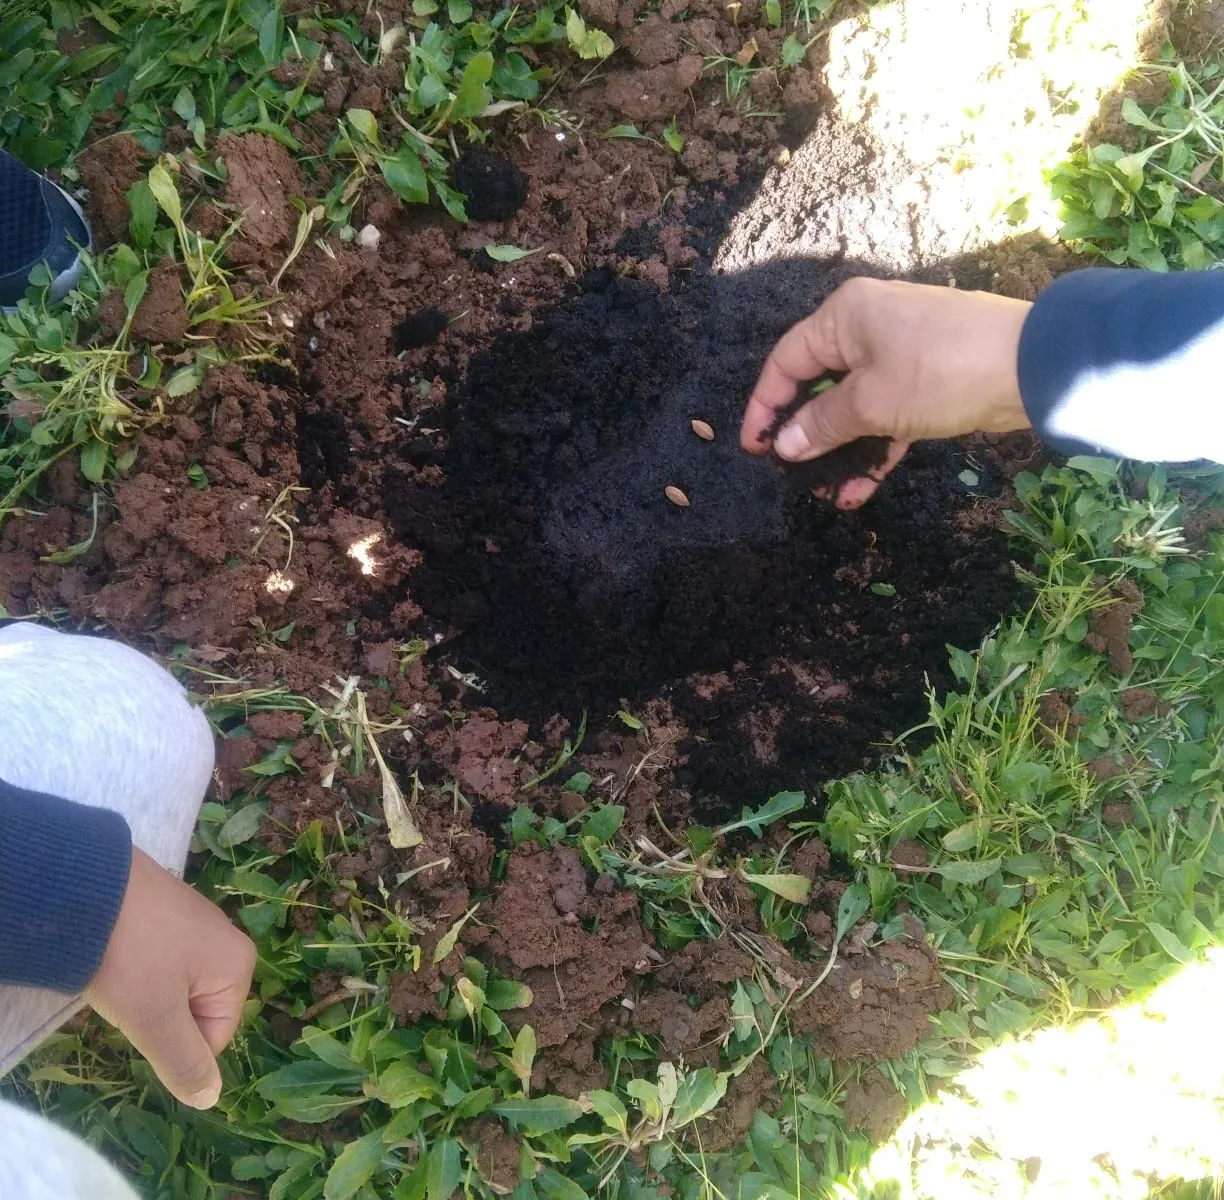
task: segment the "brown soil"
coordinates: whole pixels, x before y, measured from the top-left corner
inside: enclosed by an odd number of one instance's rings
[[[283,256],[280,252],[291,238],[296,224],[296,211],[289,201],[301,195],[303,184],[298,167],[283,145],[262,133],[223,137],[218,147],[218,155],[229,173],[224,198],[240,221],[239,240],[226,248],[230,259],[236,262],[257,261],[269,266],[277,265]]]
[[[1109,753],[1097,757],[1087,764],[1088,770],[1097,781],[1105,782],[1119,778],[1131,778],[1139,762],[1134,755],[1127,753],[1119,755]]]
[[[1043,694],[1038,700],[1038,715],[1041,724],[1050,735],[1068,736],[1086,723],[1087,717],[1082,713],[1073,712],[1073,707],[1076,698],[1073,692],[1056,691]]]
[[[1094,610],[1089,621],[1090,630],[1083,643],[1095,653],[1107,655],[1112,672],[1119,677],[1128,677],[1133,669],[1134,662],[1129,640],[1132,621],[1145,604],[1142,592],[1132,580],[1122,579],[1115,587],[1116,600]],[[1097,580],[1097,587],[1104,587],[1104,580]]]
[[[725,1098],[710,1123],[702,1128],[702,1146],[707,1152],[716,1153],[733,1150],[739,1145],[751,1126],[757,1110],[772,1108],[777,1099],[778,1081],[763,1060],[757,1059],[741,1074],[730,1081]]]
[[[149,275],[147,291],[137,306],[130,326],[130,335],[136,341],[153,345],[179,342],[185,337],[188,327],[188,316],[178,266],[170,260],[153,268]],[[97,316],[100,325],[113,336],[121,329],[127,316],[122,294],[113,290],[103,298]]]
[[[606,888],[589,890],[585,870],[577,851],[560,847],[550,853],[518,853],[509,860],[506,879],[495,898],[489,919],[496,929],[488,944],[489,952],[512,967],[515,975],[532,987],[535,998],[529,1017],[541,1049],[563,1048],[536,1068],[548,1076],[548,1061],[564,1061],[566,1068],[574,1068],[574,1054],[591,1041],[588,1031],[567,1047],[566,1043],[605,1006],[624,998],[636,971],[648,969],[652,961],[645,951],[649,940],[639,921],[635,895]]]
[[[1175,13],[1173,25],[1173,39],[1180,52],[1192,61],[1204,61],[1217,54],[1224,43],[1224,4],[1219,0],[1198,0],[1193,5],[1181,4]]]
[[[1135,818],[1134,808],[1131,804],[1124,802],[1111,802],[1102,806],[1101,815],[1103,823],[1107,826],[1115,828],[1123,827],[1132,823]]]
[[[889,1137],[907,1113],[907,1106],[904,1098],[891,1081],[875,1071],[869,1070],[848,1084],[841,1105],[847,1128],[866,1132],[876,1142],[883,1142]]]
[[[1120,710],[1127,721],[1134,722],[1154,714],[1164,715],[1170,710],[1169,705],[1161,701],[1154,692],[1146,688],[1131,688],[1119,693],[1117,697]]]
[[[929,1033],[928,1015],[949,1005],[955,996],[942,978],[935,950],[921,940],[883,943],[878,949],[837,965],[827,981],[799,1008],[799,1026],[813,1030],[813,1046],[826,1057],[850,1061],[897,1057],[906,1054]]]
[[[77,160],[82,182],[88,190],[90,215],[96,232],[109,242],[124,241],[128,234],[129,215],[126,194],[132,184],[144,177],[151,163],[152,156],[128,133],[119,133],[96,142],[81,152]]]
[[[1171,44],[1176,54],[1189,63],[1204,63],[1217,54],[1224,43],[1224,4],[1219,0],[1196,0],[1193,4],[1179,0],[1152,0],[1148,24],[1141,38],[1137,60],[1140,64],[1161,62],[1164,46]],[[1129,150],[1138,148],[1143,133],[1121,117],[1121,109],[1126,100],[1132,99],[1146,109],[1159,106],[1168,94],[1170,73],[1166,70],[1139,67],[1103,99],[1100,112],[1088,127],[1087,138],[1090,142],[1112,142]]]
[[[501,1123],[492,1119],[485,1119],[475,1124],[469,1135],[469,1144],[474,1143],[477,1149],[475,1157],[482,1178],[497,1194],[510,1194],[520,1182],[520,1154],[518,1144]]]
[[[1214,507],[1209,507],[1190,514],[1185,521],[1185,532],[1187,540],[1195,544],[1202,544],[1208,533],[1224,528],[1224,508]]]

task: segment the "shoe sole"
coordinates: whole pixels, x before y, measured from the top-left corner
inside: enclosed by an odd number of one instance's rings
[[[48,300],[53,303],[60,301],[71,291],[83,274],[84,264],[81,251],[88,251],[92,249],[92,231],[81,206],[67,191],[48,179],[47,181],[68,203],[80,219],[87,233],[87,244],[79,249],[72,263],[52,279],[48,289]],[[0,314],[10,314],[17,311],[17,307],[0,305]]]

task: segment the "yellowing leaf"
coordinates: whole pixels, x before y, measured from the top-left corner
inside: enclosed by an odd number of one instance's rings
[[[347,121],[358,134],[374,145],[378,145],[378,132],[377,119],[371,111],[359,108],[348,109],[345,115]]]
[[[465,977],[460,977],[455,984],[456,990],[470,1018],[475,1019],[476,1014],[485,1006],[485,993],[477,984]]]
[[[462,928],[477,910],[479,904],[473,906],[457,921],[450,928],[437,944],[433,953],[432,962],[435,965],[442,962],[454,949]]]
[[[529,1092],[532,1072],[537,1046],[537,1039],[533,1028],[529,1025],[524,1025],[516,1036],[511,1059],[512,1069],[522,1085],[525,1095]]]
[[[658,1090],[659,1102],[665,1110],[670,1108],[674,1102],[678,1091],[679,1081],[675,1065],[669,1062],[664,1062],[659,1064],[658,1073]]]
[[[809,879],[802,875],[787,873],[760,874],[741,872],[742,876],[748,883],[763,887],[792,903],[799,904],[806,904],[810,897],[811,884]]]
[[[628,1115],[625,1106],[614,1093],[604,1090],[597,1090],[582,1094],[581,1098],[599,1115],[610,1128],[623,1134],[628,1133]]]
[[[158,204],[176,227],[182,223],[181,203],[173,180],[168,170],[159,162],[149,171],[148,184]]]
[[[601,30],[588,28],[579,13],[571,8],[566,8],[566,35],[570,46],[577,55],[584,59],[602,59],[607,57],[615,50],[615,45],[610,36]]]

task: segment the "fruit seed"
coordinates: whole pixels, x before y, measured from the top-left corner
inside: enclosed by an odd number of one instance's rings
[[[664,490],[666,498],[672,503],[681,507],[688,507],[690,502],[687,496],[680,488],[669,485]]]
[[[713,441],[715,438],[715,433],[712,427],[707,422],[697,419],[691,420],[691,427],[694,433],[700,438],[707,441]]]

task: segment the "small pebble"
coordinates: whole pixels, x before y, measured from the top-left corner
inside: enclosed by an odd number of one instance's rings
[[[665,489],[665,497],[672,503],[681,507],[688,507],[690,504],[689,498],[682,490],[675,486],[667,486]]]
[[[707,441],[713,441],[715,438],[715,433],[711,425],[704,421],[694,418],[691,422],[691,427],[694,433],[700,438]]]

